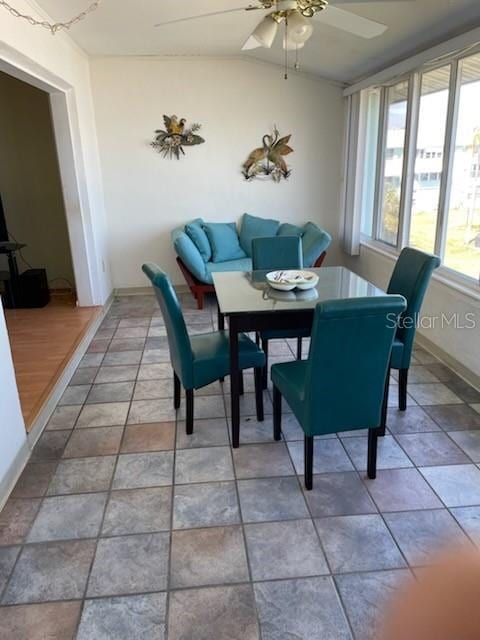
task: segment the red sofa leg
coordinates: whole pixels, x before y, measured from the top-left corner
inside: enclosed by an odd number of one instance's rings
[[[317,259],[313,266],[316,268],[317,268],[321,267],[325,259],[326,255],[326,251],[324,251]]]
[[[199,281],[188,269],[181,259],[177,256],[177,263],[184,276],[188,286],[197,303],[198,310],[202,310],[204,305],[204,297],[205,293],[214,293],[215,291],[214,286]]]

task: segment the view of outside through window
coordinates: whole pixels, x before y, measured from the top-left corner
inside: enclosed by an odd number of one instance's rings
[[[452,67],[453,63],[421,74],[417,130],[415,148],[407,151],[414,155],[414,173],[412,186],[410,215],[409,245],[428,252],[436,252],[436,236],[444,240],[444,255],[440,257],[445,266],[478,280],[480,276],[480,53],[458,61],[459,88],[452,137],[452,166],[448,167],[447,201],[442,227],[438,230],[440,197],[445,162],[444,158]],[[371,89],[368,94],[365,139],[362,232],[396,247],[400,230],[399,225],[404,158],[406,152],[406,137],[408,106],[409,79],[386,88],[384,114],[380,113],[379,88]],[[373,226],[377,133],[381,133],[384,116],[386,120],[383,142],[378,218],[378,228],[374,231]]]
[[[381,211],[379,235],[379,239],[393,245],[397,244],[399,220],[401,187],[403,170],[403,163],[407,114],[408,80],[388,88],[388,104],[386,138],[383,178],[383,190],[381,202]]]
[[[461,77],[461,85],[455,141],[455,150],[448,218],[444,262],[446,266],[478,279],[480,272],[480,56],[478,54],[462,61],[459,70]]]
[[[450,65],[424,74],[421,80],[421,91],[415,164],[415,169],[412,204],[410,234],[410,245],[427,252],[434,252],[441,180],[444,157],[444,150],[450,79]]]

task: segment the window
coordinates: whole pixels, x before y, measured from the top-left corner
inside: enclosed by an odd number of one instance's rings
[[[424,71],[417,71],[391,85],[364,90],[361,104],[366,116],[359,121],[365,126],[362,139],[364,164],[362,178],[362,233],[399,250],[406,244],[439,255],[444,266],[478,282],[480,275],[480,52]]]
[[[421,88],[418,119],[417,142],[417,148],[428,149],[424,158],[417,158],[415,164],[415,173],[421,173],[422,179],[418,182],[414,181],[410,223],[409,244],[414,247],[427,252],[433,252],[435,248],[436,233],[440,191],[440,182],[442,167],[441,154],[445,142],[450,76],[450,65],[424,74],[421,79]]]
[[[372,90],[368,92],[366,110],[365,133],[363,173],[365,180],[362,191],[362,233],[368,235],[372,234],[373,217],[375,197],[375,180],[377,157],[378,135],[378,126],[380,110],[380,90]]]
[[[480,263],[480,173],[478,169],[480,161],[480,54],[462,60],[459,66],[459,80],[460,84],[457,122],[454,133],[455,145],[447,223],[444,261],[446,266],[475,278],[479,278]]]
[[[403,170],[403,162],[407,114],[408,92],[408,82],[402,82],[389,88],[387,92],[387,117],[385,139],[386,143],[384,152],[383,181],[379,234],[379,238],[386,243],[393,245],[397,244],[400,208],[401,185]]]

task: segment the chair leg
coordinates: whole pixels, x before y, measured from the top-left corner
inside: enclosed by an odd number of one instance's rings
[[[262,422],[264,421],[263,391],[262,378],[263,372],[263,368],[254,368],[255,391],[256,407],[257,421]]]
[[[297,339],[297,360],[301,360],[302,358],[302,339],[303,338],[299,337]]]
[[[186,431],[187,435],[193,434],[194,426],[194,389],[186,390]]]
[[[262,340],[262,349],[264,352],[266,360],[265,361],[265,366],[263,372],[263,389],[267,389],[268,383],[268,340]]]
[[[381,437],[385,436],[386,425],[388,404],[389,390],[390,376],[391,370],[389,366],[387,374],[384,391],[384,395],[383,399],[381,415],[381,423],[378,434]]]
[[[239,395],[244,395],[244,380],[243,371],[240,371],[239,378]]]
[[[305,436],[304,443],[304,468],[305,486],[306,490],[312,490],[313,486],[313,467],[314,445],[314,440],[313,436]]]
[[[177,409],[180,407],[181,397],[181,387],[180,380],[174,371],[174,408]]]
[[[255,332],[255,342],[258,348],[260,345],[260,334],[257,332]]]
[[[367,473],[369,479],[376,479],[377,463],[377,453],[378,435],[380,435],[381,428],[374,428],[369,430],[368,435]]]
[[[199,310],[203,310],[204,304],[204,294],[203,290],[199,289],[198,288],[196,297],[197,301],[197,309]]]
[[[399,411],[405,411],[407,407],[407,391],[408,373],[408,369],[399,369],[399,383],[398,390],[399,396],[398,401],[399,399]]]
[[[274,440],[279,441],[281,438],[281,431],[282,409],[282,396],[280,392],[275,385],[273,388],[273,414]]]

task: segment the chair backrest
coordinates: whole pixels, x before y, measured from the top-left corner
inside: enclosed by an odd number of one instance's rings
[[[401,368],[409,368],[416,328],[417,320],[421,307],[432,273],[440,264],[440,260],[437,256],[428,254],[412,248],[408,247],[402,250],[397,261],[386,293],[402,295],[407,301],[407,307],[401,319],[397,333],[397,337],[404,345]]]
[[[381,296],[321,302],[317,305],[313,324],[305,387],[305,421],[302,425],[308,436],[354,429],[379,427],[380,423],[382,402],[390,354],[399,316],[406,309],[406,300],[401,296]]]
[[[166,328],[169,346],[171,363],[184,388],[193,388],[193,355],[190,340],[181,308],[175,291],[167,274],[156,265],[152,263],[147,263],[142,266],[143,271],[151,281],[162,313]]]
[[[261,237],[252,239],[252,270],[297,269],[303,268],[302,246],[300,237],[295,236],[279,236],[275,237]]]

